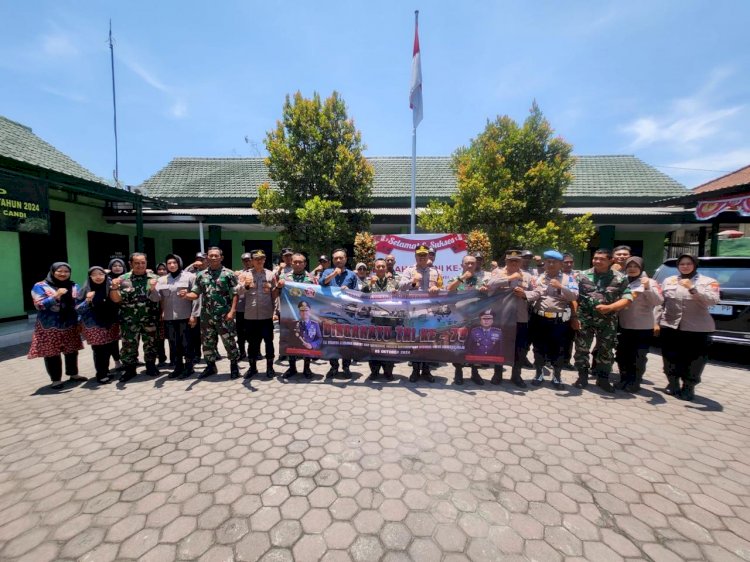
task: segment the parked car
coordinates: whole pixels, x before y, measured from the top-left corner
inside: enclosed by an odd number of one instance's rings
[[[712,336],[712,341],[750,346],[750,258],[738,257],[699,257],[698,272],[715,279],[720,283],[720,302],[709,310],[716,323],[716,330]],[[666,278],[678,273],[676,265],[678,259],[669,259],[658,268],[654,275],[654,279],[661,284]]]

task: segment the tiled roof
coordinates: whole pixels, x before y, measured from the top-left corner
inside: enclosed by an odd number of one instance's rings
[[[40,168],[60,173],[74,178],[109,186],[107,181],[97,176],[34,134],[30,128],[0,116],[0,156]]]
[[[698,186],[691,191],[696,194],[701,193],[712,192],[728,188],[746,185],[750,185],[750,164],[740,169]]]
[[[221,199],[242,198],[253,199],[257,197],[259,184],[270,181],[263,158],[176,158],[141,185],[150,196],[167,199],[187,199],[210,198]],[[687,194],[686,188],[668,176],[632,156],[579,156],[575,162],[573,182],[565,194],[566,198],[604,199],[621,198],[640,198],[655,200]],[[373,197],[376,203],[378,199],[409,199],[411,187],[411,159],[407,157],[370,157],[369,161],[374,167]],[[446,198],[456,191],[456,182],[449,157],[417,157],[416,196],[421,199]]]

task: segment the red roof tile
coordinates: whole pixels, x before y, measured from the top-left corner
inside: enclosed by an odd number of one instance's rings
[[[750,165],[693,188],[693,193],[702,193],[711,192],[723,189],[745,185],[750,185]]]

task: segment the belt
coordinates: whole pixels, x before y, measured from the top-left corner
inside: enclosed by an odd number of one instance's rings
[[[569,320],[571,315],[569,310],[562,312],[554,312],[534,310],[533,312],[537,315],[544,318],[549,319],[558,319],[564,321]]]

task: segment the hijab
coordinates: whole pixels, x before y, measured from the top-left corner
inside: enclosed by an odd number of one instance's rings
[[[678,270],[678,274],[680,278],[685,279],[690,279],[696,274],[698,266],[698,261],[696,257],[690,254],[681,254],[677,259],[677,265],[684,258],[689,258],[693,264],[693,270],[687,274],[683,274]]]
[[[73,297],[73,289],[74,283],[70,277],[66,280],[62,281],[55,278],[54,273],[58,268],[65,267],[72,272],[71,266],[66,262],[54,262],[51,266],[45,281],[48,285],[55,289],[65,288],[67,292],[59,298],[60,312],[61,316],[66,319],[70,319],[77,315],[75,308],[75,303]]]
[[[642,258],[637,256],[631,256],[625,261],[624,266],[624,272],[627,276],[627,269],[630,263],[635,263],[639,267],[640,271],[639,275],[635,277],[628,276],[628,281],[632,283],[634,281],[639,278],[643,275],[644,267],[644,262]]]
[[[111,279],[105,275],[105,280],[101,283],[96,283],[92,280],[91,275],[94,271],[100,271],[105,274],[104,268],[97,266],[91,266],[88,271],[88,277],[81,294],[84,298],[92,290],[95,294],[91,302],[91,312],[97,324],[103,326],[111,326],[117,319],[117,305],[109,299],[109,292],[111,284]]]
[[[175,254],[168,254],[165,258],[165,263],[171,259],[175,259],[177,261],[178,267],[176,271],[172,272],[168,270],[168,275],[170,275],[173,279],[178,277],[181,273],[183,269],[183,262],[180,256]]]
[[[110,270],[109,276],[112,280],[118,277],[122,274],[115,274],[112,272],[112,268],[113,264],[118,262],[122,265],[123,271],[123,275],[127,270],[125,262],[122,259],[118,258],[114,258],[109,262],[108,267],[109,271]]]

